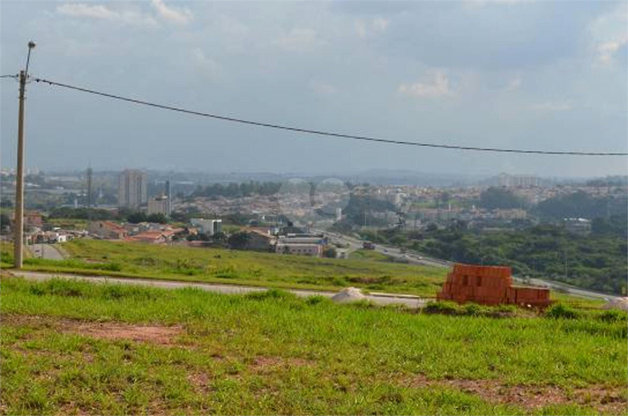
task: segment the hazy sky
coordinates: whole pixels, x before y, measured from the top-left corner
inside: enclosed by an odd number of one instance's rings
[[[628,147],[627,66],[627,3],[606,1],[421,1],[384,3],[370,2],[223,2],[154,0],[129,2],[87,1],[1,1],[1,74],[16,74],[24,63],[29,38],[38,42],[31,61],[31,75],[114,93],[204,111],[268,122],[411,141],[530,149],[600,151],[626,151]],[[34,83],[28,86],[27,113],[27,166],[49,169],[85,168],[90,160],[94,169],[149,168],[218,171],[252,171],[353,172],[372,168],[483,174],[502,172],[539,174],[552,176],[626,174],[626,158],[502,155],[392,146],[255,128],[146,108]],[[1,80],[1,165],[14,167],[17,117],[17,82]]]

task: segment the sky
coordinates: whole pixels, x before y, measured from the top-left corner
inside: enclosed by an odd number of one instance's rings
[[[25,64],[28,40],[36,40],[29,71],[32,76],[194,110],[272,123],[399,140],[472,146],[551,150],[626,152],[628,148],[627,61],[628,3],[607,1],[481,1],[307,2],[285,1],[223,2],[158,0],[154,1],[0,1],[0,74],[16,74]],[[85,169],[89,163],[96,170],[133,168],[214,172],[268,172],[347,173],[375,169],[484,175],[502,172],[548,176],[598,176],[627,174],[627,157],[584,157],[493,154],[387,145],[269,130],[138,106],[33,82],[27,86],[26,115],[26,166],[49,170]],[[0,84],[0,146],[2,167],[15,166],[17,127],[17,82],[4,78]]]

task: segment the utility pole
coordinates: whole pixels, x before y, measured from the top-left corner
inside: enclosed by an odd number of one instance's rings
[[[88,221],[91,221],[92,195],[92,172],[91,163],[90,163],[87,170],[87,217]]]
[[[25,70],[20,71],[19,78],[19,104],[18,127],[18,144],[17,165],[16,188],[15,201],[16,199],[15,212],[14,249],[14,267],[21,270],[23,263],[23,247],[24,207],[24,107],[26,83],[28,75],[28,69],[31,51],[37,45],[32,40],[28,44],[28,53]]]

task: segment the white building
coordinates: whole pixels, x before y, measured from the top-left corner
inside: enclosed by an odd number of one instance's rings
[[[563,222],[565,226],[568,231],[575,234],[586,235],[591,232],[592,224],[591,220],[582,218],[564,218]]]
[[[323,246],[320,244],[316,244],[294,243],[290,242],[288,243],[278,242],[275,247],[276,253],[281,254],[288,254],[307,255],[311,256],[320,257],[322,253]]]
[[[157,197],[151,198],[148,201],[148,215],[155,214],[162,214],[166,216],[170,216],[170,202],[167,196],[161,196]]]
[[[523,188],[530,187],[535,187],[539,186],[539,179],[534,175],[510,175],[502,172],[499,176],[499,185],[503,187],[519,187]]]
[[[118,194],[118,205],[121,207],[137,208],[142,205],[146,204],[148,200],[147,195],[147,174],[138,170],[125,170],[119,175]]]
[[[217,233],[222,232],[222,220],[218,219],[208,219],[194,218],[190,220],[190,221],[193,226],[198,228],[201,233],[206,235],[211,236]]]

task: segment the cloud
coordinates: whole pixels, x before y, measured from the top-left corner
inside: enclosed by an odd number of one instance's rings
[[[380,34],[386,32],[388,28],[389,24],[389,19],[381,17],[376,17],[367,22],[361,19],[355,20],[354,24],[354,28],[356,33],[358,37],[363,39],[370,35],[375,34]]]
[[[85,17],[105,19],[112,19],[118,17],[119,14],[110,10],[104,6],[100,5],[72,4],[64,4],[56,8],[57,13],[64,15],[75,17]]]
[[[367,34],[367,28],[365,23],[361,20],[357,20],[354,22],[354,26],[357,36],[361,38],[365,38]]]
[[[446,73],[443,71],[437,70],[439,71],[432,71],[433,75],[429,81],[420,81],[413,84],[401,84],[398,88],[399,94],[420,98],[452,97],[454,94],[450,87],[450,81]]]
[[[112,10],[105,6],[101,5],[91,5],[77,3],[73,4],[64,4],[56,7],[56,13],[61,15],[80,18],[80,17],[113,21],[119,22],[124,24],[136,26],[155,27],[158,25],[156,20],[152,17],[135,11],[127,10],[120,11]]]
[[[613,40],[599,44],[597,50],[598,54],[597,58],[599,63],[602,65],[609,65],[613,63],[615,55],[622,49],[628,48],[628,34],[624,34],[617,37]]]
[[[274,43],[284,49],[290,51],[304,51],[322,42],[318,39],[317,32],[311,29],[300,28],[296,28],[291,30],[288,34],[276,39]]]
[[[163,0],[151,0],[151,4],[155,9],[160,17],[171,22],[178,24],[187,24],[193,17],[192,11],[185,7],[181,8],[167,7]]]
[[[573,109],[571,103],[564,101],[548,101],[532,105],[532,109],[534,110],[548,112],[565,111],[569,111]]]
[[[522,83],[522,79],[521,75],[517,75],[510,80],[505,88],[506,91],[513,91],[517,90],[521,87]]]
[[[332,95],[337,93],[338,89],[334,86],[330,84],[324,82],[316,81],[310,81],[309,87],[313,90],[315,94],[320,95]]]
[[[199,48],[195,48],[192,52],[193,61],[197,71],[201,73],[204,76],[211,79],[218,79],[221,75],[221,70],[220,66],[217,61],[211,58],[206,56],[204,52]]]
[[[589,30],[593,47],[593,58],[598,66],[608,66],[614,63],[618,55],[621,51],[626,49],[628,42],[628,5],[622,2],[618,7],[600,15],[593,19],[589,25]]]
[[[389,20],[385,18],[381,17],[379,17],[372,20],[371,24],[374,30],[381,33],[385,32],[387,29],[389,24]]]
[[[513,5],[521,3],[532,3],[537,0],[467,0],[463,3],[468,7],[482,7],[490,5]]]

